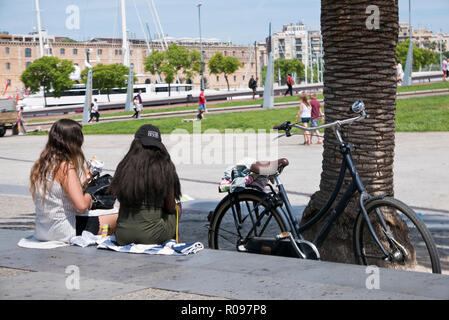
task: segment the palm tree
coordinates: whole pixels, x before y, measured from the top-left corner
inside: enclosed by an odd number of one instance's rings
[[[321,0],[321,28],[323,41],[325,69],[324,74],[324,98],[326,123],[354,116],[349,113],[350,107],[355,100],[364,100],[369,118],[342,129],[343,139],[355,145],[356,149],[353,153],[353,157],[363,182],[371,195],[386,194],[393,195],[393,164],[395,141],[396,78],[395,59],[395,50],[398,38],[398,0],[360,0],[356,2],[349,0]],[[306,223],[325,204],[331,193],[338,177],[341,160],[337,141],[331,129],[325,132],[320,190],[313,194],[301,220]],[[336,222],[322,248],[322,260],[352,263],[354,259],[352,248],[352,229],[358,206],[354,198],[346,211]],[[379,29],[368,26],[371,13],[366,8],[373,5],[379,7]],[[307,238],[313,238],[323,223],[324,219],[314,229],[305,234]],[[344,187],[351,181],[348,174]]]

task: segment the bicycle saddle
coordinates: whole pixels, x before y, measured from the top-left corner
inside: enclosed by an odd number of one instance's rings
[[[250,166],[250,170],[255,173],[257,174],[264,175],[272,175],[278,172],[280,173],[285,167],[289,165],[289,161],[285,158],[282,158],[277,160],[271,161],[258,161],[254,163]]]

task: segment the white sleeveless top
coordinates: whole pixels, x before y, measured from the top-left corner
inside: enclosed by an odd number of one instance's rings
[[[76,215],[79,214],[75,208],[71,200],[63,189],[55,180],[51,186],[49,181],[48,184],[51,188],[47,189],[44,199],[42,196],[43,192],[43,188],[41,187],[35,192],[34,197],[35,210],[36,214],[34,237],[39,240],[44,241],[58,241],[69,242],[70,239],[76,235]]]
[[[309,106],[308,106],[303,103],[301,103],[303,108],[302,109],[301,118],[311,118],[311,113],[312,107],[309,103]]]

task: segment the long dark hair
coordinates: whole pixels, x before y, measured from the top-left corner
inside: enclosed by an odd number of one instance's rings
[[[71,165],[75,170],[80,178],[84,173],[85,158],[81,148],[84,141],[84,137],[82,133],[82,126],[76,121],[69,119],[60,119],[53,124],[49,132],[47,143],[39,158],[32,167],[30,175],[30,183],[31,181],[30,191],[33,197],[39,186],[43,186],[43,195],[45,195],[48,188],[47,181],[52,184],[63,162],[65,163],[62,173],[65,177]]]
[[[151,207],[161,207],[166,208],[167,201],[171,202],[169,207],[174,209],[174,200],[180,200],[181,194],[180,182],[174,165],[167,150],[164,148],[162,150],[155,147],[144,147],[139,139],[134,139],[128,152],[117,167],[111,184],[109,189],[110,193],[117,197],[121,205],[134,207],[144,205]]]

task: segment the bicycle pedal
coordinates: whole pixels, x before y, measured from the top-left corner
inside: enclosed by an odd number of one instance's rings
[[[281,233],[277,235],[276,234],[276,239],[278,240],[287,239],[285,238],[290,238],[291,234],[290,232],[283,232]]]

